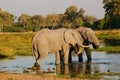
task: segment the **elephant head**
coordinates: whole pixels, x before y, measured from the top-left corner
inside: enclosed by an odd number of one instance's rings
[[[86,48],[90,46],[84,46],[83,43],[83,38],[82,37],[77,30],[71,30],[73,29],[70,30],[66,30],[64,33],[64,39],[67,44],[71,45],[75,48],[76,48],[76,46],[79,48],[75,49],[74,49],[77,54],[79,54],[84,50],[82,49]]]
[[[100,43],[93,30],[89,28],[84,27],[80,27],[77,29],[83,38],[84,40],[84,44],[87,45],[92,44],[93,48],[96,49],[99,47]]]

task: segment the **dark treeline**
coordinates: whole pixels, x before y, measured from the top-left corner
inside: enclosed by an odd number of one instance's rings
[[[45,17],[41,15],[34,15],[32,16],[28,14],[22,14],[18,17],[16,17],[12,14],[6,11],[2,11],[4,10],[0,9],[0,31],[3,32],[18,32],[33,31],[37,31],[43,28],[47,28],[54,29],[63,27],[68,28],[76,28],[82,26],[91,27],[89,28],[101,30],[102,29],[119,29],[120,27],[120,0],[103,0],[103,4],[104,4],[103,8],[105,9],[105,15],[103,19],[98,19],[92,16],[88,15],[84,15],[85,11],[83,8],[78,9],[75,5],[73,5],[67,8],[63,14],[50,14],[45,16]]]

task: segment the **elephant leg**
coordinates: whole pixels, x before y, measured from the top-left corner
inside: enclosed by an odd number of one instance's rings
[[[60,62],[62,63],[64,60],[63,56],[64,56],[62,53],[61,49],[59,52],[60,56]]]
[[[59,50],[56,54],[56,60],[55,64],[58,65],[56,64],[60,64],[60,55]]]
[[[72,53],[69,53],[69,60],[68,60],[70,64],[72,61]]]
[[[48,53],[49,52],[42,52],[44,53],[40,54],[40,56],[36,61],[36,63],[40,64],[42,60]]]
[[[40,65],[39,65],[44,57],[49,53],[42,53],[44,54],[40,54],[38,58],[37,58],[35,63],[33,67],[31,68],[34,70],[39,70]],[[46,54],[46,55],[45,56],[45,54]]]
[[[64,64],[68,64],[68,53],[66,54],[64,54]]]
[[[69,74],[69,65],[63,65],[64,67],[64,74]]]
[[[91,49],[89,48],[85,48],[85,50],[88,61],[91,61]]]
[[[86,74],[90,74],[91,72],[91,62],[87,60],[85,68],[85,72]]]
[[[56,65],[56,74],[61,74],[61,65]]]
[[[72,61],[72,52],[71,54],[72,50],[71,52],[70,50],[68,58],[68,62],[71,63]],[[64,56],[65,55],[61,54],[61,50],[60,52],[60,61],[63,62],[64,60]]]
[[[68,58],[69,54],[69,47],[65,47],[64,50],[64,64],[68,64],[68,60],[69,56]]]
[[[78,53],[78,59],[80,63],[83,62],[83,56],[81,52],[79,55]]]
[[[69,51],[69,60],[68,60],[70,64],[72,61],[72,51],[75,51],[77,48],[77,46],[73,47],[71,44]]]

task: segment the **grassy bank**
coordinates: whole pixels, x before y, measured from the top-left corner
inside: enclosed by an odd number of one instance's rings
[[[35,34],[33,33],[29,33],[31,32],[27,33],[1,33],[0,36],[0,57],[11,57],[15,55],[32,55],[32,43],[31,45],[33,35]]]
[[[101,51],[105,51],[109,53],[120,53],[120,30],[104,30],[102,31],[95,31],[97,36],[99,39],[100,40],[105,44],[105,46],[101,48],[97,49],[97,50]]]
[[[29,32],[25,32],[27,33],[0,33],[0,57],[11,57],[15,55],[32,55],[32,38],[35,33]],[[106,30],[104,31],[95,31],[98,38],[107,44],[106,45],[106,46],[103,47],[96,50],[110,52],[115,52],[120,53],[120,30]],[[116,44],[118,45],[115,45]]]
[[[27,73],[21,74],[14,74],[4,73],[0,73],[0,80],[110,80],[115,79],[116,80],[115,76],[120,76],[120,74],[118,73],[114,73],[110,72],[112,73],[101,73],[87,74],[79,74],[74,77],[70,77],[70,75],[66,74],[62,75],[48,74],[31,74]]]

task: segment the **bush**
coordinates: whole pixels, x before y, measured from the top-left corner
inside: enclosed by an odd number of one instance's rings
[[[3,29],[4,32],[25,32],[24,28],[20,27],[8,26],[4,26]]]

